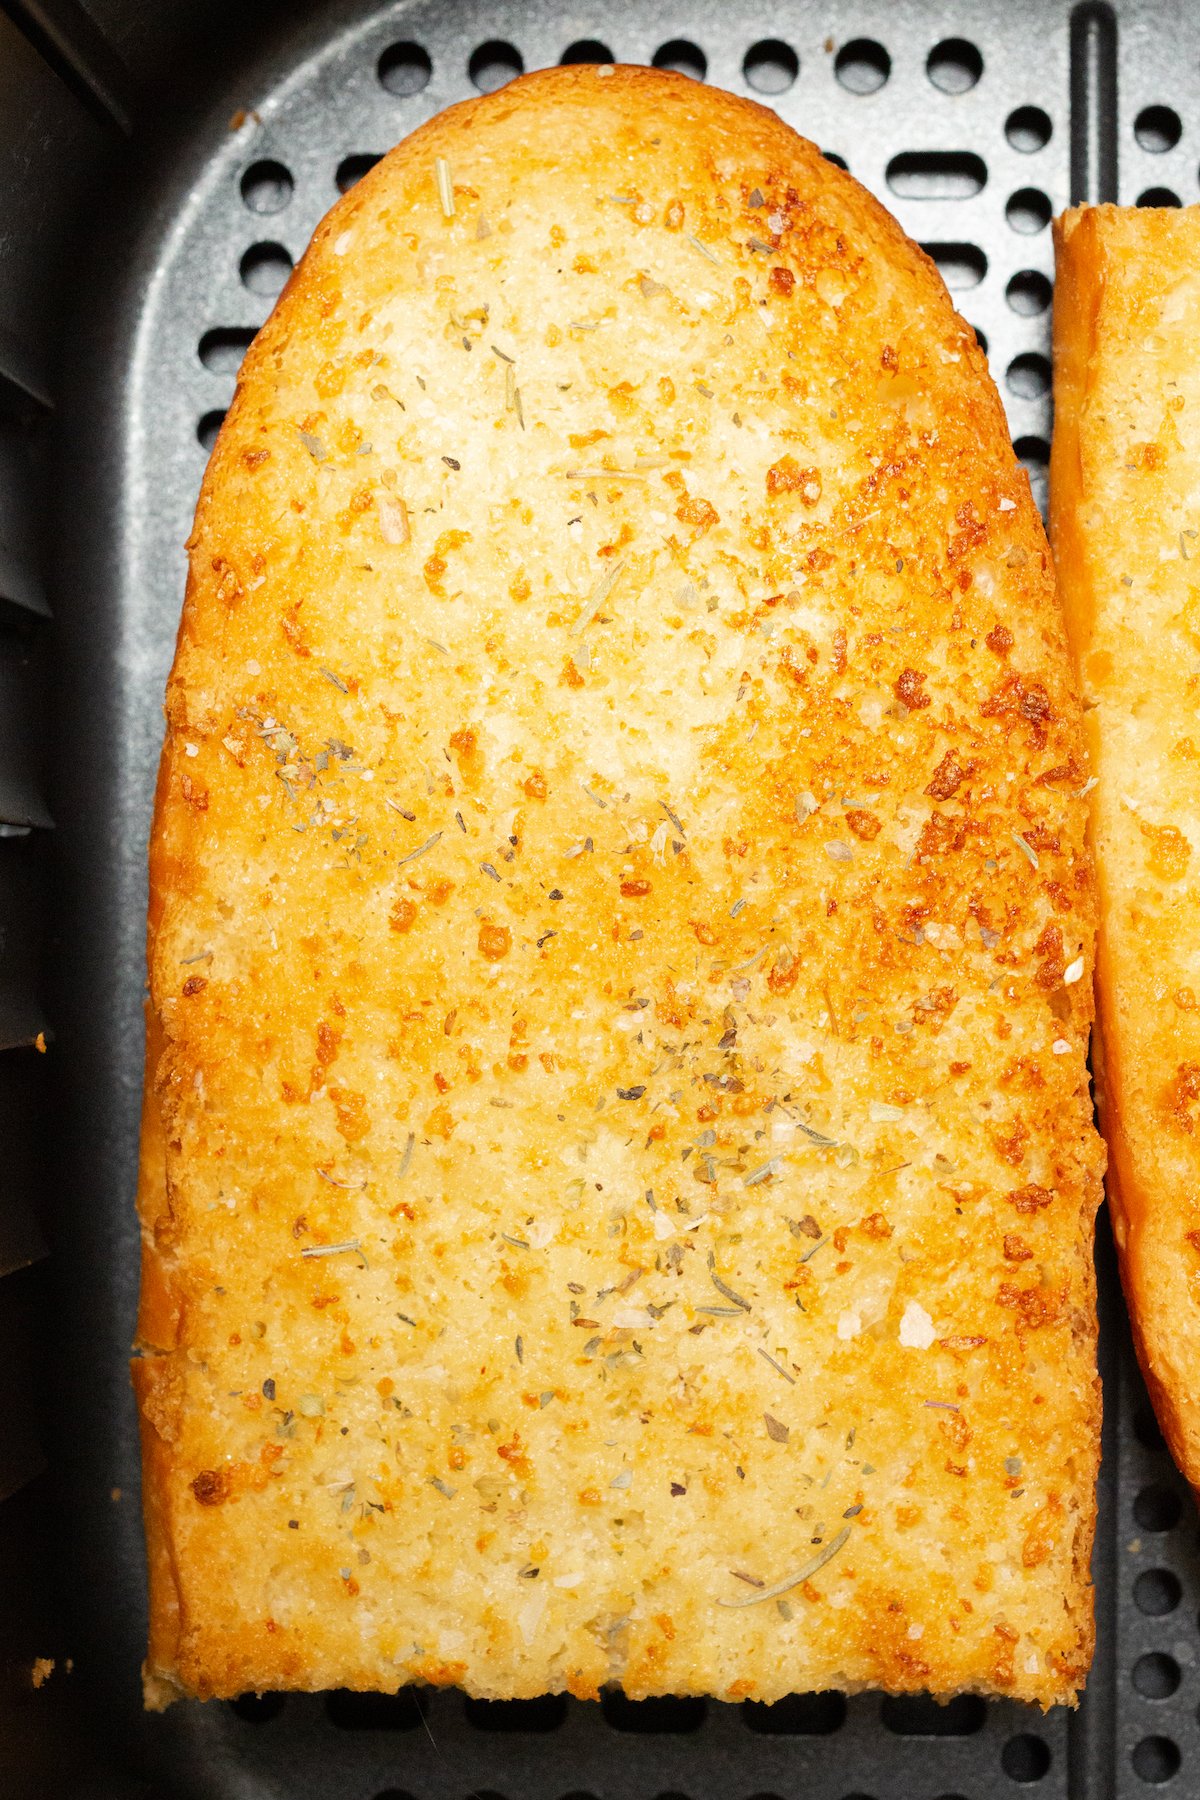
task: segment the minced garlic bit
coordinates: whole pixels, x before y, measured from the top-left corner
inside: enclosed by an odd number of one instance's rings
[[[404,545],[410,541],[411,533],[407,509],[403,501],[397,498],[380,495],[376,497],[376,506],[380,524],[381,535],[387,544]]]
[[[533,1642],[539,1629],[549,1598],[548,1590],[542,1584],[535,1584],[530,1598],[517,1614],[517,1621],[523,1642],[528,1648]]]
[[[1064,971],[1063,978],[1064,985],[1073,985],[1081,980],[1084,970],[1084,958],[1080,956],[1070,963]]]
[[[435,171],[438,194],[444,217],[449,220],[455,216],[455,205],[452,178],[449,163],[443,158],[438,156],[435,160]]]
[[[899,1328],[899,1341],[902,1347],[926,1349],[933,1345],[936,1336],[932,1320],[928,1312],[918,1302],[910,1301],[905,1308]]]
[[[635,470],[596,466],[594,467],[575,467],[566,469],[563,473],[565,478],[575,480],[593,480],[602,481],[613,480],[621,482],[631,481],[645,483],[648,478],[645,473]]]
[[[869,1106],[869,1118],[872,1123],[894,1123],[901,1122],[905,1117],[903,1109],[883,1102],[872,1101]]]

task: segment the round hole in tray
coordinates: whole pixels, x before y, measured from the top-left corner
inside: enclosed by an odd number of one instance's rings
[[[977,84],[983,74],[983,59],[977,47],[969,41],[961,38],[942,40],[931,52],[926,63],[927,74],[931,82],[944,93],[954,95],[969,91]]]
[[[986,357],[989,352],[988,340],[985,333],[977,326],[973,325],[971,327],[977,342],[980,349]]]
[[[1180,1497],[1174,1489],[1163,1483],[1156,1483],[1140,1489],[1135,1499],[1133,1509],[1136,1522],[1144,1531],[1158,1533],[1170,1530],[1178,1523],[1182,1508]]]
[[[573,42],[563,53],[560,62],[564,65],[599,65],[612,64],[615,60],[613,52],[606,44],[594,39],[584,39]]]
[[[1006,371],[1006,383],[1010,392],[1016,397],[1027,400],[1039,399],[1049,391],[1051,376],[1050,360],[1038,353],[1022,353],[1010,362]]]
[[[1172,149],[1179,143],[1182,132],[1182,124],[1179,116],[1173,109],[1163,105],[1152,105],[1143,109],[1136,118],[1133,129],[1136,142],[1142,150],[1154,154],[1164,153]]]
[[[1036,435],[1023,435],[1014,441],[1014,451],[1027,474],[1034,503],[1044,515],[1048,498],[1048,470],[1050,447],[1046,439]]]
[[[702,50],[688,39],[669,40],[658,48],[652,60],[654,67],[683,74],[702,82],[707,74],[707,58]]]
[[[1181,1759],[1179,1748],[1173,1740],[1164,1736],[1148,1736],[1140,1741],[1133,1750],[1131,1760],[1135,1772],[1142,1781],[1148,1784],[1159,1785],[1170,1781],[1177,1773],[1180,1767]]]
[[[374,167],[381,158],[378,153],[354,153],[343,158],[337,168],[335,180],[339,193],[346,193]]]
[[[1012,1781],[1027,1785],[1040,1781],[1048,1772],[1051,1762],[1051,1751],[1044,1739],[1032,1733],[1021,1733],[1011,1738],[1005,1743],[1001,1755],[1002,1768]]]
[[[1008,116],[1005,126],[1006,138],[1011,147],[1024,154],[1031,154],[1041,150],[1049,143],[1053,128],[1049,115],[1040,107],[1030,105],[1017,108]]]
[[[863,38],[846,43],[837,53],[834,66],[837,79],[842,87],[852,93],[865,96],[876,92],[886,84],[891,71],[891,59],[886,49],[875,40]]]
[[[1135,1664],[1132,1673],[1133,1685],[1138,1694],[1147,1699],[1156,1700],[1168,1698],[1176,1692],[1181,1679],[1180,1666],[1173,1656],[1163,1653],[1148,1653],[1141,1656]]]
[[[275,160],[260,160],[253,164],[243,173],[240,184],[241,196],[248,209],[259,214],[270,214],[280,211],[288,205],[294,190],[293,178],[285,166]]]
[[[206,454],[211,454],[216,442],[219,431],[225,417],[225,410],[215,409],[205,413],[198,422],[196,430],[197,441]]]
[[[1050,220],[1052,209],[1048,196],[1038,188],[1022,188],[1011,195],[1006,206],[1006,217],[1010,226],[1016,231],[1024,235],[1033,235],[1044,229]]]
[[[1142,1445],[1149,1450],[1161,1451],[1165,1450],[1165,1444],[1155,1414],[1147,1401],[1135,1411],[1134,1424],[1135,1434]]]
[[[789,45],[778,39],[765,39],[754,44],[747,52],[743,62],[743,74],[748,84],[754,91],[768,95],[775,95],[787,91],[795,82],[799,73],[799,57]]]
[[[1171,1570],[1156,1568],[1143,1571],[1137,1578],[1134,1585],[1134,1600],[1139,1611],[1149,1617],[1162,1617],[1174,1611],[1180,1603],[1182,1589],[1179,1579]]]
[[[1048,499],[1048,470],[1050,447],[1045,438],[1035,435],[1023,435],[1014,441],[1014,451],[1026,472],[1034,502],[1040,511],[1045,515]]]
[[[1048,277],[1038,270],[1021,270],[1012,276],[1006,287],[1006,300],[1011,310],[1021,316],[1032,317],[1042,314],[1049,308],[1052,298],[1052,286]]]
[[[490,40],[476,48],[469,59],[468,72],[473,85],[482,93],[493,93],[523,72],[524,64],[520,52],[510,43],[500,40]]]
[[[845,158],[833,151],[824,149],[821,153],[824,159],[844,171],[848,172],[849,165]]]
[[[388,46],[381,54],[377,63],[377,77],[381,86],[388,92],[397,97],[410,97],[422,91],[429,83],[432,73],[432,63],[428,53],[422,46],[412,42],[402,41]]]
[[[258,295],[274,299],[280,293],[290,274],[293,266],[290,254],[282,245],[272,242],[263,242],[251,246],[242,256],[239,266],[240,280],[248,290]]]
[[[283,1693],[267,1692],[260,1694],[248,1693],[228,1702],[231,1711],[243,1721],[255,1724],[263,1724],[275,1719],[284,1711],[286,1697]]]
[[[1136,204],[1140,208],[1177,208],[1181,206],[1180,196],[1173,190],[1164,186],[1155,186],[1146,189],[1138,196]]]
[[[1050,446],[1044,438],[1034,435],[1026,435],[1017,438],[1014,442],[1014,452],[1032,477],[1044,475],[1049,462]]]

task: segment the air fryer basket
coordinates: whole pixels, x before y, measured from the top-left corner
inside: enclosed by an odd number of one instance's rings
[[[125,1364],[135,1304],[137,1232],[132,1210],[141,1061],[145,846],[166,676],[182,596],[185,539],[202,469],[245,348],[322,213],[388,147],[438,107],[559,60],[654,62],[762,99],[866,181],[934,257],[988,350],[1019,452],[1043,500],[1050,420],[1051,215],[1074,198],[1169,204],[1200,199],[1200,13],[1181,0],[1071,5],[1057,0],[786,0],[768,14],[747,0],[407,0],[264,5],[249,23],[219,0],[0,0],[0,1407],[0,1794],[134,1800],[750,1800],[927,1800],[1013,1796],[1079,1800],[1200,1792],[1200,1534],[1191,1500],[1162,1447],[1133,1362],[1103,1225],[1099,1250],[1106,1421],[1096,1558],[1098,1653],[1081,1710],[1038,1715],[1012,1704],[802,1696],[770,1708],[691,1701],[473,1703],[456,1694],[272,1696],[143,1716],[137,1677],[145,1623],[136,1434]]]

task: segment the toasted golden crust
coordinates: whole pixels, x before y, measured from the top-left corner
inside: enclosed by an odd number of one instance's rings
[[[981,355],[930,264],[868,195],[764,110],[682,79],[628,68],[536,75],[426,124],[334,208],[250,354],[199,501],[152,849],[150,1106],[161,1124],[165,1172],[149,1133],[142,1204],[148,1263],[141,1363],[154,1618],[148,1695],[437,1681],[486,1695],[700,1692],[732,1699],[831,1686],[1002,1692],[1046,1702],[1072,1698],[1091,1657],[1090,1553],[1098,1415],[1090,1241],[1100,1165],[1085,1072],[1093,927],[1079,724],[1044,538]]]
[[[1110,1153],[1109,1190],[1123,1279],[1143,1369],[1171,1450],[1192,1484],[1200,1486],[1200,1064],[1200,731],[1191,724],[1200,687],[1200,522],[1195,513],[1200,474],[1200,355],[1200,208],[1156,210],[1105,207],[1071,211],[1057,226],[1058,276],[1054,323],[1056,420],[1052,467],[1052,532],[1072,648],[1085,701],[1094,776],[1092,828],[1100,892],[1097,986],[1102,1056],[1098,1082],[1101,1118]]]

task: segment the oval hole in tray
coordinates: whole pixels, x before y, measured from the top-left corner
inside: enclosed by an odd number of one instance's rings
[[[825,1736],[838,1731],[845,1722],[847,1707],[845,1695],[830,1691],[792,1695],[773,1703],[745,1702],[743,1706],[743,1718],[750,1731],[763,1735]]]
[[[921,246],[936,264],[948,288],[955,291],[969,290],[979,285],[987,274],[988,262],[985,253],[976,245],[965,242],[928,242]]]
[[[324,1705],[327,1718],[337,1728],[349,1731],[410,1731],[420,1727],[421,1715],[415,1695],[409,1691],[387,1694],[337,1690],[326,1694]]]
[[[887,1729],[899,1736],[924,1737],[962,1737],[974,1735],[985,1725],[987,1714],[987,1702],[978,1695],[966,1694],[956,1696],[944,1704],[927,1695],[886,1696],[881,1703],[881,1719]]]
[[[637,1701],[630,1700],[623,1693],[612,1691],[602,1695],[602,1710],[607,1723],[618,1731],[637,1734],[685,1734],[699,1730],[704,1721],[707,1709],[706,1702],[701,1698],[663,1696]]]
[[[987,167],[981,157],[969,151],[903,151],[887,164],[886,178],[889,189],[902,198],[927,200],[968,199],[979,193],[987,182]]]
[[[468,1724],[481,1731],[508,1733],[520,1732],[545,1733],[558,1729],[566,1719],[568,1707],[567,1696],[560,1694],[548,1694],[536,1698],[512,1700],[492,1700],[467,1698],[464,1709]]]

